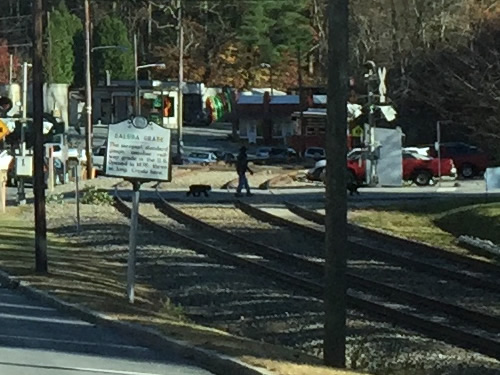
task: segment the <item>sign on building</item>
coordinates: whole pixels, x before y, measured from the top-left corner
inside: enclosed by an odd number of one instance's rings
[[[110,176],[142,181],[170,181],[171,177],[170,148],[170,139],[171,135],[170,130],[162,127],[141,117],[137,117],[132,120],[128,120],[115,124],[109,125],[107,148],[105,166],[105,174]]]

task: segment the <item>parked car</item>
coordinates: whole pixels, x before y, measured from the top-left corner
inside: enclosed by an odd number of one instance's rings
[[[93,153],[92,160],[93,166],[96,170],[99,174],[100,173],[104,172],[104,163],[106,155],[106,144],[101,146],[93,149]]]
[[[273,147],[261,147],[256,150],[256,155],[255,153],[256,159],[265,159],[269,158],[269,154],[272,148]]]
[[[289,147],[269,147],[269,150],[263,151],[257,154],[256,160],[252,160],[257,164],[266,164],[287,163],[291,163],[297,161],[298,157],[297,152],[293,148]],[[264,152],[268,154],[264,158]]]
[[[15,160],[7,150],[2,150],[4,151],[0,151],[0,169],[7,170],[7,186],[15,186]]]
[[[324,148],[316,147],[310,147],[305,150],[304,154],[304,158],[309,159],[320,160],[325,158],[326,157],[326,153]]]
[[[234,163],[234,162],[236,158],[234,154],[230,152],[215,150],[217,151],[212,151],[216,156],[218,161],[223,161],[229,164]]]
[[[193,152],[189,154],[185,160],[186,163],[196,164],[207,165],[214,163],[217,161],[217,156],[212,152]]]
[[[286,147],[272,147],[269,153],[268,161],[271,163],[286,163],[293,162],[297,161],[298,157],[297,153],[293,148],[289,147],[285,148]]]
[[[441,143],[440,150],[441,158],[448,158],[452,159],[457,169],[460,176],[464,178],[470,178],[484,173],[489,163],[489,158],[487,154],[476,146],[461,142],[451,142],[447,143]],[[432,146],[429,150],[429,155],[433,157],[437,157],[437,152]]]
[[[426,146],[422,146],[424,147],[407,147],[403,148],[403,151],[411,152],[426,156],[429,156],[430,147]]]
[[[69,166],[73,166],[78,164],[79,159],[81,163],[86,161],[86,155],[84,147],[80,150],[74,147],[67,147],[67,158]],[[64,161],[63,149],[64,145],[63,136],[62,134],[58,134],[53,137],[53,142],[49,142],[45,143],[45,147],[51,146],[53,150],[53,157]]]
[[[439,176],[439,160],[434,158],[413,152],[403,151],[402,156],[403,180],[412,181],[419,186],[424,186],[429,185],[432,179]],[[362,149],[354,149],[348,155],[347,167],[348,173],[348,180],[355,181],[361,185],[365,179],[366,171],[366,165],[363,159],[360,163],[360,158],[362,153]],[[314,168],[310,169],[307,174],[307,179],[315,181],[322,181],[326,165],[326,160],[321,160],[316,163]],[[444,176],[456,177],[457,172],[452,159],[447,159],[441,158],[441,175]]]

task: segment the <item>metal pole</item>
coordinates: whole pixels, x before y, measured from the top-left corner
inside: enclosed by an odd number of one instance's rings
[[[269,69],[270,73],[270,77],[271,93],[271,97],[275,96],[274,95],[273,80],[273,68],[271,64]]]
[[[135,84],[134,89],[135,89],[134,93],[135,99],[135,114],[136,116],[140,115],[141,111],[140,104],[139,85],[138,68],[138,48],[137,33],[134,33],[133,39],[134,47],[134,64]]]
[[[28,63],[24,61],[23,66],[23,103],[22,116],[23,118],[21,130],[21,155],[24,156],[25,154],[25,126],[26,122],[27,114],[28,81]]]
[[[44,35],[43,18],[43,0],[34,0],[33,7],[33,34],[34,38],[33,53],[33,113],[34,145],[34,167],[35,171],[34,180],[34,200],[35,222],[35,255],[36,271],[40,273],[46,273],[48,270],[47,255],[47,233],[44,170],[43,117],[43,59],[44,55],[43,40]]]
[[[127,281],[127,295],[129,303],[133,304],[134,302],[135,272],[136,260],[136,245],[137,241],[138,219],[139,210],[140,192],[140,182],[134,181],[133,184],[133,202],[132,207],[130,228],[129,239],[129,253],[128,258]]]
[[[345,368],[346,340],[346,261],[348,256],[347,239],[347,197],[346,184],[347,176],[346,172],[347,156],[347,109],[346,100],[348,96],[348,57],[349,53],[348,42],[348,0],[329,0],[328,11],[328,68],[327,111],[326,147],[327,164],[326,168],[327,178],[326,182],[325,251],[325,293],[324,302],[325,310],[324,361],[327,366]]]
[[[10,55],[9,64],[9,85],[11,85],[13,81],[13,73],[14,57],[11,53]]]
[[[86,163],[87,167],[86,173],[87,179],[92,179],[92,171],[93,167],[92,158],[92,125],[93,121],[92,116],[92,106],[91,73],[91,62],[90,29],[90,7],[89,0],[85,0],[85,35],[86,57],[85,61],[86,77],[86,112],[87,116],[86,127],[86,141],[85,146],[86,150]]]
[[[300,115],[300,127],[304,126],[303,125],[303,87],[302,66],[302,58],[300,46],[298,48],[298,75],[299,95]]]
[[[20,140],[20,151],[21,157],[25,157],[25,129],[27,114],[28,78],[28,63],[24,62],[23,65],[23,91],[22,104],[23,102],[22,115],[21,129]],[[22,205],[26,204],[24,178],[19,178],[18,185],[18,204]]]
[[[368,93],[369,115],[369,132],[370,145],[369,150],[372,157],[370,161],[370,167],[368,183],[371,186],[376,185],[376,162],[373,157],[375,150],[375,122],[373,106],[374,106],[374,95],[372,83],[374,71],[369,71],[371,72],[368,78]]]
[[[438,172],[439,181],[438,183],[440,188],[441,186],[441,153],[440,149],[441,137],[441,132],[440,125],[441,125],[440,121],[437,121],[437,147],[438,165]]]
[[[79,168],[79,164],[78,163],[75,167],[75,172],[74,170],[75,176],[75,189],[76,209],[76,228],[78,234],[80,231],[80,206],[79,185],[79,176],[80,172]]]
[[[177,127],[178,132],[177,143],[177,155],[179,158],[182,157],[183,152],[182,147],[183,149],[183,89],[184,73],[183,64],[184,42],[183,14],[182,9],[182,0],[178,0],[178,11],[179,53],[178,92],[178,96]]]
[[[53,193],[54,187],[54,177],[55,179],[54,172],[54,162],[53,151],[53,147],[49,147],[48,150],[48,155],[49,153],[48,160],[48,181],[47,186],[48,184],[48,190]]]

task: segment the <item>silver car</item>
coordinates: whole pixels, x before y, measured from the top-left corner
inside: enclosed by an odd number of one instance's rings
[[[197,164],[206,165],[211,164],[217,162],[217,157],[214,153],[210,152],[191,152],[184,161],[190,164]]]

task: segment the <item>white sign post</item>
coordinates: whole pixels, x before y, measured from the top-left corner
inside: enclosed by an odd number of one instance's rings
[[[136,247],[140,194],[140,184],[149,181],[170,181],[171,177],[171,135],[170,130],[148,121],[145,117],[137,117],[133,119],[109,126],[106,158],[105,163],[105,175],[115,177],[121,177],[133,183],[133,200],[129,241],[129,249],[127,279],[127,295],[130,303],[134,303],[135,265]]]

